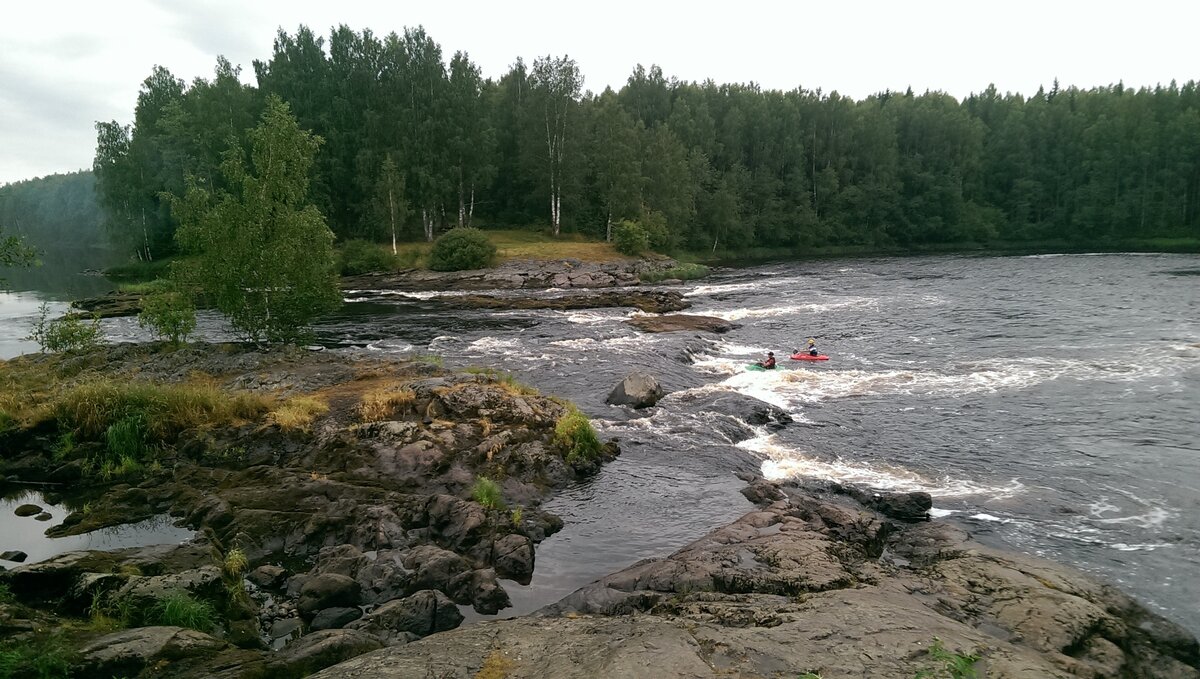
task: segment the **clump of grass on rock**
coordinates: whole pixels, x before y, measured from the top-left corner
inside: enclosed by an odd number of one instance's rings
[[[554,443],[564,452],[566,460],[569,464],[575,464],[583,462],[593,462],[601,456],[602,446],[596,433],[587,417],[574,406],[570,406],[565,414],[559,418],[555,428]]]

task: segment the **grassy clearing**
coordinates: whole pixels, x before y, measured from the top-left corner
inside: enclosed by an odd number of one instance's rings
[[[591,240],[579,234],[562,234],[556,238],[541,230],[533,229],[483,229],[484,233],[497,249],[495,263],[502,263],[515,260],[551,260],[574,259],[590,262],[603,262],[626,261],[633,259],[619,253],[611,243]],[[392,256],[390,244],[372,244],[382,255],[357,253],[354,260],[365,263],[350,268],[357,271],[374,270],[394,270],[406,268],[429,268],[429,260],[432,244],[424,242],[408,242],[398,244],[396,256]]]

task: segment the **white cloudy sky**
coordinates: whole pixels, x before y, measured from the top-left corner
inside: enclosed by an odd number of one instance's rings
[[[1200,4],[1191,0],[1133,2],[1045,0],[794,0],[778,2],[650,2],[491,1],[223,0],[4,0],[0,7],[0,183],[91,166],[96,120],[130,121],[138,87],[156,63],[185,79],[209,75],[218,53],[244,66],[243,78],[252,81],[252,59],[268,57],[277,27],[293,31],[301,22],[324,34],[339,22],[384,34],[421,23],[447,54],[466,49],[488,77],[498,77],[516,57],[566,53],[578,60],[589,90],[621,85],[636,63],[660,64],[667,75],[687,80],[755,81],[768,88],[818,87],[858,97],[889,88],[940,89],[960,97],[994,83],[1001,89],[1029,93],[1053,80],[1088,87],[1122,80],[1130,87],[1200,78]]]

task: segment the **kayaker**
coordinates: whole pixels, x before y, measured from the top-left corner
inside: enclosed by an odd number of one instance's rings
[[[808,345],[807,350],[810,356],[815,356],[819,355],[815,342],[815,338],[808,338]]]
[[[757,365],[765,369],[775,369],[776,365],[776,360],[774,356],[773,352],[768,352],[766,360],[758,362]]]

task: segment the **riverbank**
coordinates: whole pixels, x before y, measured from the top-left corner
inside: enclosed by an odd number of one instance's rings
[[[666,557],[643,561],[599,580],[529,617],[480,624],[364,655],[317,674],[324,679],[420,676],[422,671],[440,677],[637,677],[797,676],[822,678],[944,676],[1031,677],[1127,677],[1192,678],[1200,676],[1200,649],[1191,634],[1141,607],[1123,593],[1058,564],[977,544],[963,531],[943,522],[923,520],[931,501],[927,494],[873,495],[838,486],[804,486],[757,481],[742,491],[761,507]]]
[[[9,490],[23,489],[27,507],[69,506],[69,516],[49,516],[47,536],[77,535],[170,515],[199,536],[187,544],[67,553],[23,566],[24,554],[5,553],[9,570],[0,573],[1,651],[21,660],[24,647],[61,658],[79,676],[135,675],[169,655],[173,676],[212,676],[211,667],[237,665],[235,676],[299,676],[385,642],[410,640],[460,623],[459,605],[492,614],[509,605],[501,579],[528,583],[534,569],[534,546],[563,525],[539,505],[558,489],[592,475],[618,452],[614,444],[600,444],[587,421],[568,404],[548,398],[495,371],[449,372],[429,363],[288,349],[260,351],[239,346],[120,345],[84,355],[30,355],[0,363],[0,472]],[[16,522],[37,520],[18,506]],[[325,633],[289,645],[301,632]],[[208,659],[200,666],[183,662],[195,654]]]

